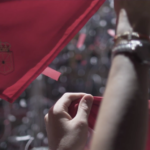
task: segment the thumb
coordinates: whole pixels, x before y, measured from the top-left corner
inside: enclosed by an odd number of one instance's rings
[[[89,94],[87,94],[84,96],[83,97],[80,102],[78,108],[77,114],[74,119],[80,121],[82,121],[86,123],[88,122],[88,117],[92,106],[93,100],[93,96]]]

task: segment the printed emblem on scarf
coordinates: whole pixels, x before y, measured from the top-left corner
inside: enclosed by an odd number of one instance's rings
[[[11,47],[9,43],[5,43],[0,41],[0,74],[6,75],[7,74],[13,71],[14,67],[13,66],[13,55],[11,51],[10,52],[10,47]]]

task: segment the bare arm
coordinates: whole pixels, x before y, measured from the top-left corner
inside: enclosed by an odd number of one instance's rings
[[[100,112],[99,113],[98,119],[95,130],[95,137],[94,135],[92,150],[143,150],[145,145],[146,139],[145,140],[147,129],[147,96],[148,70],[147,68],[139,67],[139,64],[134,63],[127,57],[122,55],[118,55],[113,61],[108,83],[107,86]]]
[[[95,129],[95,134],[93,138],[91,149],[92,150],[145,150],[147,128],[148,106],[148,67],[140,65],[138,62],[132,60],[130,56],[119,54],[113,59],[108,81],[104,97],[98,117]],[[128,18],[125,14],[122,15],[118,24],[118,32],[126,31],[130,30],[134,30],[130,25]],[[149,31],[144,31],[148,28],[143,28],[143,33],[149,33]],[[122,28],[119,27],[119,22],[124,27]]]

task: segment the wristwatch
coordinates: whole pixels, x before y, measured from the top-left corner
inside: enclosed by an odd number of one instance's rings
[[[143,64],[150,65],[150,42],[146,40],[141,40],[137,39],[139,40],[135,40],[125,41],[121,42],[113,47],[112,51],[112,55],[113,57],[118,54],[121,53],[128,53],[135,57],[139,60],[139,62]]]

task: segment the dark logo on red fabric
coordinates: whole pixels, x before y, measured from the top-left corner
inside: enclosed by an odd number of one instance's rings
[[[7,74],[13,71],[14,67],[13,66],[13,55],[11,51],[10,50],[11,45],[8,43],[4,43],[0,41],[0,74],[6,75]]]

